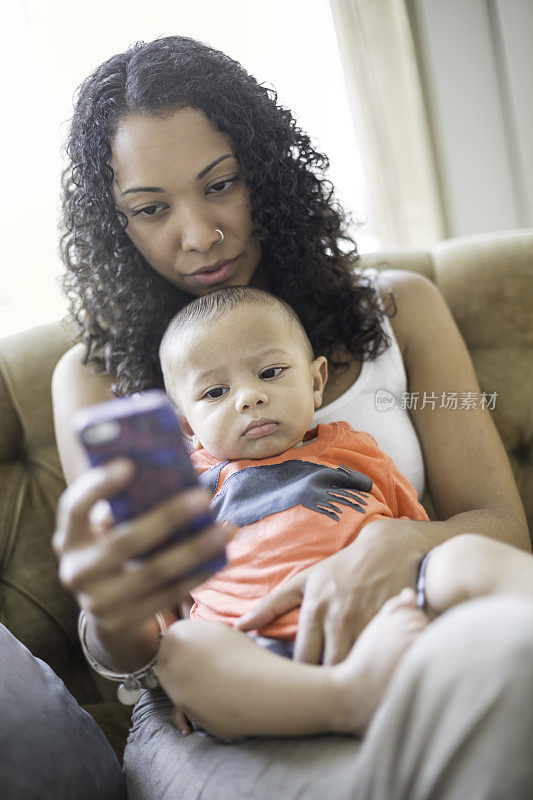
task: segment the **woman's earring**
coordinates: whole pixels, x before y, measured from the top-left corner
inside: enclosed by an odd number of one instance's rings
[[[219,229],[215,229],[215,231],[220,237],[217,241],[216,243],[222,243],[224,239],[224,235],[222,231]]]

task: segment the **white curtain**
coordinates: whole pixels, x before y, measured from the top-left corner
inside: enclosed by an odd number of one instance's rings
[[[378,232],[381,247],[423,247],[446,237],[446,229],[428,122],[417,65],[412,33],[404,0],[329,0],[351,105],[366,172],[372,227]]]

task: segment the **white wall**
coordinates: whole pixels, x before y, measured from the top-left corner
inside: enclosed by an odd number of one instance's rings
[[[494,34],[497,57],[501,65],[501,82],[502,104],[506,121],[518,221],[523,226],[533,225],[533,0],[496,0],[492,5],[492,15],[494,22]]]
[[[533,226],[533,0],[407,0],[417,35],[421,69],[430,113],[449,236]]]
[[[331,158],[331,176],[343,201],[358,217],[365,214],[363,177],[327,0],[159,0],[155,3],[138,0],[13,0],[3,5],[1,24],[4,35],[0,55],[0,93],[4,122],[0,129],[2,189],[0,193],[1,236],[0,335],[62,316],[64,304],[54,282],[61,269],[57,254],[57,231],[60,161],[59,153],[65,122],[71,115],[73,93],[85,76],[104,60],[139,39],[150,40],[160,35],[179,34],[193,36],[229,53],[262,81],[270,82],[278,89],[280,100],[294,110],[300,123]],[[364,250],[374,249],[377,244],[370,227],[358,236]]]

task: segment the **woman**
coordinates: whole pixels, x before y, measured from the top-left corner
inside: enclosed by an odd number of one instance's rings
[[[524,515],[505,453],[487,411],[454,412],[425,408],[379,415],[363,405],[359,376],[374,389],[431,393],[480,391],[467,352],[443,299],[431,283],[415,274],[392,272],[377,278],[352,271],[357,252],[322,172],[328,163],[274,97],[230,58],[188,38],[170,37],[135,46],[101,65],[80,87],[67,150],[70,161],[64,176],[64,258],[67,268],[66,287],[82,339],[57,366],[53,387],[57,439],[65,474],[71,485],[62,500],[55,540],[62,580],[86,611],[86,644],[94,659],[109,668],[132,671],[151,661],[158,649],[158,626],[152,614],[161,608],[176,608],[199,579],[179,577],[223,548],[228,534],[214,526],[193,542],[174,546],[131,572],[126,562],[208,507],[208,498],[200,491],[185,493],[136,522],[111,532],[100,502],[129,480],[128,466],[118,463],[104,470],[88,470],[70,427],[71,414],[79,407],[162,384],[156,350],[169,318],[189,299],[223,286],[249,284],[266,287],[296,308],[316,352],[326,354],[332,369],[320,421],[342,418],[371,432],[421,491],[424,473],[440,522],[389,520],[369,524],[351,547],[305,571],[270,595],[247,623],[254,628],[301,602],[302,610],[294,657],[312,663],[336,663],[344,658],[361,629],[390,596],[415,583],[418,564],[432,546],[460,533],[475,531],[527,549],[529,541]],[[284,743],[264,740],[230,748],[222,760],[217,746],[193,736],[182,742],[170,723],[172,708],[162,694],[146,692],[136,709],[125,761],[130,797],[163,797],[163,786],[192,793],[212,773],[212,796],[220,797],[222,761],[230,767],[227,796],[240,796],[235,783],[237,770],[270,772],[252,796],[270,797],[274,783],[283,780],[289,797],[304,775],[315,775],[302,796],[343,796],[357,785],[362,797],[394,797],[427,797],[432,784],[414,772],[427,736],[420,734],[407,751],[397,735],[401,698],[395,683],[359,752],[354,741],[328,737],[294,741],[290,764],[300,763],[299,775],[288,778]],[[497,702],[465,712],[455,687],[461,674],[461,692],[481,682],[492,642],[481,640],[472,654],[466,645],[485,617],[483,608],[465,611],[450,639],[446,620],[436,625],[405,661],[399,678],[412,694],[420,725],[436,718],[430,699],[422,700],[423,683],[440,668],[440,650],[457,649],[456,668],[433,701],[456,711],[448,731],[454,752],[466,742],[465,720],[477,727],[485,719],[485,737],[478,735],[462,772],[442,750],[439,730],[431,732],[436,755],[426,763],[455,797],[465,796],[478,747],[484,746],[506,714],[503,669],[498,675]],[[404,778],[380,795],[373,760],[380,752],[380,780],[391,781],[396,757]],[[510,770],[507,750],[494,767]],[[187,734],[187,720],[177,712],[173,720]],[[498,613],[491,608],[491,623],[497,627]],[[516,648],[507,642],[508,664]]]

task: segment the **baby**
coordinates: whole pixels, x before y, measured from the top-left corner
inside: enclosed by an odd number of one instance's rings
[[[298,607],[284,614],[253,637],[235,629],[263,596],[294,574],[352,544],[364,524],[384,516],[428,520],[415,491],[368,434],[353,431],[345,422],[310,429],[315,409],[320,406],[327,377],[327,363],[323,355],[315,358],[302,325],[290,307],[267,293],[247,287],[229,287],[196,299],[172,319],[161,344],[160,355],[165,385],[195,450],[192,460],[213,497],[212,506],[217,518],[238,526],[227,548],[228,566],[194,589],[190,619],[173,624],[163,640],[158,665],[160,682],[175,705],[212,734],[229,739],[250,735],[299,735],[331,732],[363,734],[400,659],[428,623],[428,617],[417,605],[414,591],[407,589],[387,603],[360,635],[345,661],[333,666],[315,666],[290,660],[298,622]],[[427,584],[423,602],[438,613],[464,598],[465,588],[458,582],[455,588],[438,576],[438,561],[453,557],[454,539],[434,552],[421,575]],[[476,536],[460,538],[464,547],[494,546]],[[433,595],[431,573],[437,575]]]

